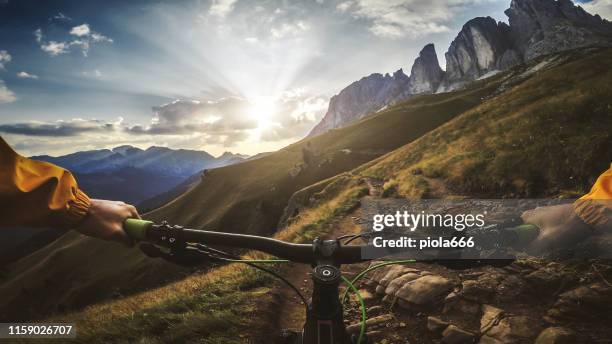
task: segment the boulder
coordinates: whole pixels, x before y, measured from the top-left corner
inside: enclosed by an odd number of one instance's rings
[[[526,316],[512,316],[501,319],[497,325],[493,326],[488,330],[485,333],[481,339],[481,343],[483,343],[482,338],[484,338],[484,343],[495,343],[495,341],[503,343],[517,343],[534,340],[540,330],[540,326],[537,321]]]
[[[575,332],[569,329],[561,327],[549,327],[541,332],[535,341],[535,344],[576,344],[582,342],[578,337]]]
[[[452,289],[454,284],[450,280],[438,275],[426,275],[409,282],[397,291],[396,296],[400,299],[408,303],[422,306],[438,304]]]
[[[439,334],[441,333],[448,327],[449,323],[437,317],[431,316],[430,315],[427,319],[427,327],[429,331]]]
[[[461,344],[474,343],[476,338],[474,334],[470,332],[464,330],[456,326],[451,324],[444,330],[443,335],[442,342],[448,344]]]
[[[497,325],[503,315],[503,310],[490,305],[482,305],[482,315],[480,323],[480,332],[485,333],[492,327]]]

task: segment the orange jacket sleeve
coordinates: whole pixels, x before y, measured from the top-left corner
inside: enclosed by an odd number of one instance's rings
[[[612,230],[612,164],[611,168],[604,172],[597,180],[589,193],[585,195],[574,203],[575,211],[582,220],[596,229],[601,230]]]
[[[13,226],[29,227],[50,226],[65,228],[72,228],[82,220],[87,213],[90,205],[90,200],[86,194],[79,189],[75,179],[69,171],[49,163],[29,159],[19,155],[0,137],[0,227]]]

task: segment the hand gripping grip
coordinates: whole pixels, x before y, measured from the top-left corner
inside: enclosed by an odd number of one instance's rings
[[[147,241],[147,231],[154,222],[139,219],[129,218],[124,221],[123,225],[123,229],[133,240],[138,241]]]

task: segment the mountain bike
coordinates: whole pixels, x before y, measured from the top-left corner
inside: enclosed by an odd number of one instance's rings
[[[281,339],[276,342],[291,344],[369,344],[366,334],[366,310],[365,303],[354,284],[372,270],[389,265],[415,262],[415,260],[400,260],[388,261],[372,266],[358,274],[351,280],[343,276],[340,269],[342,265],[360,263],[370,260],[362,258],[362,249],[367,245],[347,245],[351,242],[363,236],[363,234],[345,235],[329,241],[316,237],[311,244],[299,244],[277,240],[272,238],[241,234],[189,229],[163,222],[159,224],[139,219],[127,219],[124,224],[124,230],[136,241],[143,241],[164,249],[164,256],[176,261],[200,256],[223,262],[237,262],[247,264],[274,276],[289,286],[303,300],[306,310],[306,319],[303,329],[299,332],[285,330],[281,331]],[[262,266],[269,263],[286,263],[288,262],[307,264],[312,266],[313,289],[308,301],[293,284],[273,270]],[[344,324],[343,305],[349,291],[356,293],[361,309],[361,322],[359,334],[349,335]],[[247,260],[209,245],[213,245],[259,251],[269,254],[279,259]],[[526,233],[532,238],[538,230],[536,226],[524,225],[507,232],[516,234],[517,240]],[[348,287],[340,298],[340,282],[345,283]]]

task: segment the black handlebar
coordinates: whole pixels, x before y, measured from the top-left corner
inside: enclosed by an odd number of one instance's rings
[[[124,229],[134,240],[149,241],[155,244],[167,247],[180,247],[190,242],[210,244],[261,251],[272,255],[298,263],[315,264],[317,255],[316,248],[314,244],[296,244],[266,237],[231,233],[186,229],[179,226],[171,226],[166,223],[157,225],[149,221],[134,219],[128,219],[124,224]],[[337,264],[350,264],[364,261],[361,257],[361,246],[343,246],[339,244],[330,258]]]

